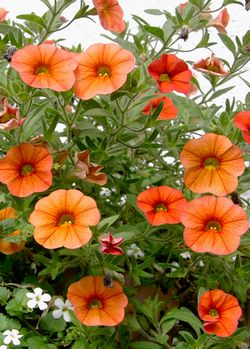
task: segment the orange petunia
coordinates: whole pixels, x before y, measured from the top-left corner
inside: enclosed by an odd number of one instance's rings
[[[154,225],[169,224],[175,224],[180,222],[180,216],[186,204],[186,200],[183,196],[182,192],[176,189],[166,186],[160,186],[156,187],[150,188],[141,193],[137,197],[137,206],[145,213],[146,217],[150,224]]]
[[[88,196],[86,196],[78,190],[73,189],[67,190],[60,189],[53,192],[48,196],[41,199],[37,202],[34,210],[30,216],[30,223],[35,226],[34,235],[34,240],[46,248],[51,249],[62,247],[73,249],[78,248],[88,243],[92,236],[92,233],[89,227],[98,224],[100,217],[100,213],[96,205],[95,200]]]
[[[47,44],[43,44],[41,45],[29,45],[16,51],[13,56],[11,62],[11,67],[15,69],[19,73],[22,80],[27,84],[35,88],[48,88],[57,91],[67,91],[73,87],[75,80],[74,70],[76,69],[77,63],[72,53],[68,52],[53,45]]]
[[[5,20],[7,15],[9,12],[10,11],[6,11],[4,8],[0,7],[0,22],[4,21]]]
[[[227,27],[230,17],[228,12],[226,8],[224,8],[218,15],[217,17],[209,21],[209,23],[205,26],[208,27],[214,27],[216,28],[218,32],[227,33],[226,29],[225,28]]]
[[[11,194],[20,197],[25,197],[37,192],[42,192],[48,189],[52,183],[52,176],[51,171],[53,164],[53,160],[47,149],[42,146],[35,146],[31,144],[26,143],[14,146],[9,150],[4,158],[0,159],[0,182],[6,184]]]
[[[162,96],[164,97],[159,97],[151,99],[148,103],[143,110],[144,115],[145,114],[149,114],[153,113],[160,103],[163,102],[163,108],[158,117],[157,120],[163,120],[174,119],[177,117],[178,111],[177,107],[174,105],[171,99],[171,98],[166,97]]]
[[[229,199],[225,197],[204,196],[204,197],[193,200],[188,203],[187,204],[181,216],[181,223],[185,226],[184,235],[184,241],[189,248],[196,252],[207,252],[222,255],[230,254],[238,248],[240,241],[240,236],[242,235],[248,230],[249,226],[246,213],[241,207],[235,204]]]
[[[104,286],[104,276],[86,276],[69,286],[67,297],[74,306],[74,311],[80,322],[88,326],[114,326],[120,323],[124,319],[125,313],[125,308],[128,304],[128,300],[121,286],[118,282],[114,281],[112,287],[108,287]]]
[[[132,53],[116,44],[100,44],[102,43],[92,45],[84,52],[78,55],[76,59],[78,63],[78,67],[75,72],[76,80],[74,87],[75,93],[79,98],[86,100],[91,98],[98,94],[109,94],[120,88],[125,82],[127,78],[127,74],[132,71],[135,65],[135,59]]]
[[[3,238],[1,238],[0,241],[0,252],[8,255],[11,254],[18,252],[24,247],[25,242],[21,241],[20,243],[16,243],[7,241]],[[16,218],[16,214],[15,210],[11,207],[7,207],[7,208],[0,210],[0,221],[3,221],[9,219]],[[19,230],[14,231],[14,232],[6,234],[0,234],[5,237],[16,236],[20,234]]]
[[[242,314],[242,310],[236,297],[226,293],[224,291],[217,289],[206,291],[201,295],[198,306],[198,313],[200,317],[204,322],[203,328],[206,333],[210,334],[214,334],[220,337],[227,337],[232,335],[236,330],[238,325],[238,321]]]
[[[228,75],[229,73],[229,71],[225,71],[224,68],[223,64],[221,60],[215,57],[214,53],[213,53],[210,55],[212,56],[205,59],[201,59],[199,62],[193,64],[193,68],[207,75],[207,74],[212,76],[223,77]]]
[[[123,19],[123,11],[119,4],[117,0],[93,0],[93,3],[97,11],[101,24],[104,29],[118,33],[124,32],[125,28],[125,23]]]
[[[218,196],[223,196],[234,191],[238,185],[238,177],[244,172],[245,166],[242,152],[240,148],[232,144],[230,140],[225,136],[209,133],[197,139],[193,139],[187,142],[183,150],[180,155],[181,162],[185,169],[184,176],[185,185],[191,190],[196,193],[204,193],[208,192]]]
[[[160,58],[152,62],[148,67],[148,71],[155,81],[159,89],[162,93],[166,93],[170,92],[175,91],[186,94],[190,92],[190,88],[192,73],[188,68],[187,64],[182,60],[178,58],[172,54],[162,54]]]
[[[3,105],[4,109],[1,113],[0,111],[0,130],[8,130],[20,127],[24,122],[25,121],[24,117],[23,120],[20,116],[19,108],[13,107],[12,106],[8,104],[7,98],[3,98],[0,103]]]
[[[235,126],[241,130],[244,138],[247,143],[250,144],[250,109],[249,111],[245,111],[239,112],[234,116],[234,122]]]

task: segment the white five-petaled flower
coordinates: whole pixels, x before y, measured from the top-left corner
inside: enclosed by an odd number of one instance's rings
[[[6,345],[10,344],[11,342],[15,345],[19,345],[20,343],[19,337],[20,338],[24,335],[20,335],[18,330],[14,329],[11,330],[7,330],[3,332],[3,334],[5,337],[3,341]],[[4,346],[0,346],[4,348],[6,347]]]
[[[137,259],[140,257],[143,258],[145,254],[144,253],[135,243],[132,243],[127,251],[127,255],[130,256],[134,256],[136,260]]]
[[[26,296],[31,299],[27,302],[27,306],[32,309],[38,306],[40,310],[45,310],[48,306],[49,305],[45,302],[49,302],[51,300],[51,296],[49,294],[45,293],[43,295],[43,290],[40,288],[38,287],[34,289],[34,293],[29,292],[25,294],[27,295]]]
[[[73,306],[68,299],[65,302],[60,298],[59,297],[55,299],[54,304],[58,309],[56,309],[52,311],[52,315],[55,319],[59,319],[62,315],[66,322],[68,322],[72,321],[71,318],[69,311],[70,310],[74,311],[73,310]]]

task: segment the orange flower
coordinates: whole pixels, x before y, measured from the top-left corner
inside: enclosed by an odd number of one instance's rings
[[[215,53],[212,53],[210,58],[203,59],[198,62],[193,64],[193,68],[197,70],[206,74],[219,77],[223,77],[228,75],[229,73],[229,71],[225,71],[224,68],[222,61],[215,57],[214,54]]]
[[[52,183],[52,178],[51,169],[53,165],[53,159],[45,147],[37,146],[30,144],[22,144],[18,146],[14,146],[9,150],[4,158],[0,159],[0,182],[6,184],[11,194],[21,197],[25,197],[37,192],[42,192],[48,189]]]
[[[246,213],[240,206],[236,205],[229,199],[225,197],[204,196],[204,197],[193,200],[188,203],[187,204],[181,217],[181,223],[185,226],[184,235],[184,240],[187,246],[196,252],[207,252],[222,255],[230,254],[238,248],[240,241],[240,236],[244,234],[248,229],[249,226]]]
[[[185,94],[190,92],[190,86],[192,75],[191,71],[188,68],[187,64],[172,54],[162,54],[160,58],[152,62],[148,67],[148,71],[155,81],[159,89],[162,93],[166,93],[171,92],[174,90],[181,93],[185,93]]]
[[[95,200],[74,189],[66,190],[60,189],[51,193],[50,195],[39,200],[30,216],[30,223],[35,226],[34,235],[34,240],[46,248],[51,249],[59,248],[63,246],[70,249],[78,248],[88,243],[92,236],[92,233],[88,226],[98,224],[100,217],[100,213],[96,205]]]
[[[223,196],[234,191],[237,187],[238,183],[238,177],[244,172],[245,166],[243,156],[240,148],[232,144],[230,140],[227,137],[211,133],[203,136],[198,139],[194,139],[187,142],[180,156],[181,163],[185,167],[184,178],[185,185],[191,190],[196,193],[204,193],[208,192],[218,196]]]
[[[88,326],[114,326],[118,324],[123,320],[125,313],[124,309],[128,303],[127,297],[123,292],[121,285],[117,282],[113,280],[113,286],[110,288],[104,286],[104,276],[86,276],[69,286],[67,297],[73,305],[76,315],[80,322]]]
[[[1,238],[0,241],[0,252],[6,254],[12,254],[20,251],[23,247],[25,243],[24,241],[17,243],[7,241],[3,238]],[[7,207],[7,208],[0,210],[0,221],[3,221],[7,219],[16,218],[16,214],[15,210],[11,207]],[[18,230],[8,234],[4,234],[4,237],[12,236],[16,236],[19,235],[20,231]]]
[[[250,109],[249,111],[245,111],[239,112],[234,116],[234,122],[235,126],[241,130],[244,138],[247,143],[250,144]]]
[[[163,108],[158,117],[157,120],[161,120],[174,119],[177,117],[178,111],[177,107],[175,106],[170,98],[166,97],[159,97],[150,100],[143,110],[144,114],[149,114],[153,113],[160,103],[163,102]]]
[[[78,67],[75,72],[76,80],[74,87],[76,95],[80,98],[86,100],[91,98],[98,94],[109,94],[120,88],[125,82],[127,78],[127,74],[132,71],[135,65],[135,59],[132,53],[116,44],[100,44],[102,43],[92,45],[84,52],[75,57],[78,63]]]
[[[13,106],[9,105],[6,98],[3,98],[1,101],[2,106],[3,104],[4,109],[1,113],[0,111],[0,130],[8,130],[20,127],[23,123],[24,123],[25,119],[21,119],[20,116],[19,108],[11,107]]]
[[[214,334],[220,337],[227,337],[232,335],[236,330],[238,325],[238,321],[242,314],[242,311],[237,298],[218,289],[215,289],[210,291],[205,291],[200,298],[198,306],[198,312],[201,319],[205,322],[203,327],[205,332],[210,334]]]
[[[0,22],[4,21],[5,20],[7,15],[9,12],[10,11],[7,11],[3,8],[0,7]]]
[[[183,196],[182,192],[178,190],[171,188],[167,186],[161,186],[157,187],[150,188],[141,193],[137,197],[137,206],[145,213],[146,217],[150,224],[154,225],[169,224],[175,224],[180,222],[180,216],[186,204],[186,200]]]
[[[117,0],[93,0],[93,3],[97,11],[101,24],[104,29],[118,33],[124,32],[125,28],[125,23],[123,19],[123,11],[121,7],[119,5]]]
[[[66,91],[72,88],[75,81],[74,69],[78,66],[72,54],[49,44],[43,44],[41,45],[29,45],[15,52],[12,58],[11,63],[12,68],[19,72],[21,79],[30,86],[37,88],[48,88],[57,91]]]
[[[228,24],[230,17],[228,12],[226,8],[224,8],[219,14],[217,17],[209,21],[209,23],[205,26],[210,27],[215,27],[219,33],[220,32],[227,33],[226,29],[225,29]]]
[[[88,150],[86,150],[82,152],[77,152],[75,158],[75,167],[73,171],[74,176],[83,180],[90,183],[94,183],[100,185],[105,185],[107,181],[107,175],[99,171],[103,169],[103,166],[95,164],[90,162],[90,155]]]

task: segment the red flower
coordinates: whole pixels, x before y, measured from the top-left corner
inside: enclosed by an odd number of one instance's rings
[[[228,294],[223,291],[218,289],[213,290],[204,292],[200,298],[198,306],[198,311],[200,318],[205,322],[203,327],[205,332],[210,334],[214,334],[221,337],[227,337],[232,335],[236,330],[238,325],[238,321],[242,314],[242,311],[238,301],[234,296]]]
[[[238,248],[240,241],[240,236],[244,234],[248,229],[249,225],[245,211],[240,206],[236,205],[229,199],[224,197],[205,196],[188,202],[181,216],[181,223],[185,226],[184,235],[184,239],[187,246],[196,252],[207,252],[222,255],[226,255],[232,253]]]
[[[243,112],[238,112],[234,117],[234,122],[235,126],[241,130],[244,138],[247,143],[250,144],[250,111],[241,111]]]
[[[221,60],[215,57],[214,53],[213,53],[210,55],[212,56],[205,59],[203,59],[198,62],[193,64],[193,68],[201,72],[212,76],[223,77],[228,75],[229,73],[229,71],[225,71],[224,68],[223,64]]]
[[[108,234],[101,238],[100,241],[102,245],[101,250],[101,252],[105,254],[120,255],[124,253],[124,251],[119,247],[118,247],[123,241],[124,240],[123,237],[119,237],[117,238],[113,237],[111,233],[108,233]]]
[[[167,186],[156,187],[150,188],[139,194],[137,198],[137,205],[145,214],[147,219],[152,225],[171,224],[175,224],[180,222],[180,216],[186,204],[186,200],[183,196],[182,192],[178,190],[171,188]]]
[[[97,11],[101,24],[104,29],[118,33],[124,32],[125,28],[125,23],[123,19],[123,11],[121,7],[119,5],[117,0],[93,0],[93,3]]]
[[[3,130],[8,130],[20,127],[23,123],[24,123],[25,119],[21,119],[20,116],[19,108],[11,107],[13,106],[9,105],[6,98],[3,98],[1,101],[2,106],[3,104],[4,109],[1,113],[0,111],[0,129]]]
[[[191,87],[190,87],[192,75],[191,71],[188,68],[187,64],[172,54],[162,54],[160,58],[152,62],[148,67],[148,71],[155,81],[159,89],[162,93],[166,93],[170,92],[175,91],[186,94],[190,92]]]
[[[161,120],[174,119],[177,117],[178,111],[177,107],[175,106],[170,98],[166,97],[159,97],[150,100],[143,110],[144,114],[149,114],[153,113],[160,103],[163,102],[163,108],[159,115],[158,119],[156,120]]]

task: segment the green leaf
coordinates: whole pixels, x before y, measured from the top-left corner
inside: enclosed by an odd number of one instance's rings
[[[144,12],[152,15],[156,15],[157,16],[165,14],[160,10],[158,9],[147,9],[145,10],[144,11]]]
[[[82,336],[81,338],[77,339],[77,340],[73,345],[71,348],[72,349],[91,349],[90,345],[87,342]]]
[[[150,26],[148,25],[144,25],[144,27],[145,31],[160,39],[162,41],[164,41],[164,34],[163,30],[158,27]]]
[[[18,15],[17,17],[18,19],[22,19],[30,22],[35,23],[41,26],[46,29],[47,28],[46,24],[42,18],[43,17],[38,16],[34,14],[21,14],[23,15]]]
[[[212,94],[212,96],[206,101],[210,101],[216,98],[217,98],[222,95],[234,88],[236,87],[234,86],[229,86],[231,87],[224,88],[220,90],[218,90]]]
[[[97,224],[97,229],[100,230],[102,230],[104,226],[106,231],[119,217],[119,215],[113,215],[115,216],[108,217],[100,221],[98,225]]]
[[[222,6],[223,7],[230,4],[238,4],[242,6],[243,6],[242,2],[235,0],[224,0]]]
[[[227,48],[231,51],[234,56],[236,56],[236,48],[234,43],[230,37],[224,33],[218,33],[219,36],[222,41]]]
[[[5,305],[7,301],[10,296],[10,292],[6,287],[2,287],[1,285],[0,290],[0,303],[1,305]]]
[[[2,331],[6,329],[7,327],[8,320],[6,316],[4,316],[1,312],[0,315],[0,331]]]
[[[138,342],[134,342],[130,344],[130,349],[163,349],[164,347],[158,344],[154,343],[153,343],[142,341]]]
[[[52,312],[48,312],[44,317],[41,317],[40,326],[43,329],[47,331],[52,334],[53,333],[57,333],[64,330],[66,326],[66,322],[64,321],[63,317],[61,317],[58,319],[54,319],[53,315],[52,317]]]

